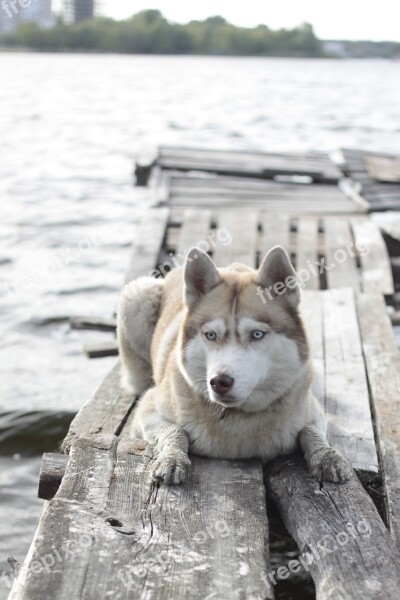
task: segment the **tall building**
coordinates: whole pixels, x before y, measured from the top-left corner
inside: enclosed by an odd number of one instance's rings
[[[42,27],[49,27],[53,26],[55,21],[51,5],[51,0],[33,0],[29,3],[24,2],[25,6],[17,1],[3,0],[0,4],[0,33],[13,32],[21,23],[32,22],[36,23]]]
[[[84,20],[91,19],[100,14],[101,2],[100,0],[63,0],[63,18],[66,23],[75,23]]]

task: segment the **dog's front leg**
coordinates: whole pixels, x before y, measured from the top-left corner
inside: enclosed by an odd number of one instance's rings
[[[188,479],[191,464],[188,455],[188,449],[189,445],[188,438],[184,430],[177,425],[164,421],[154,430],[153,434],[155,442],[156,460],[152,469],[152,475],[155,480],[162,481],[167,484],[179,484],[184,482]]]
[[[352,475],[352,470],[346,458],[338,451],[330,446],[327,440],[325,431],[319,422],[313,422],[303,428],[299,435],[299,442],[305,456],[310,473],[319,481],[324,481],[342,483],[350,479]]]
[[[164,409],[167,413],[172,415],[168,393],[160,387],[154,387],[147,391],[138,403],[131,428],[132,437],[139,437],[150,443],[154,448],[155,461],[152,466],[152,475],[155,480],[163,481],[168,484],[172,483],[177,484],[182,483],[187,480],[190,470],[190,461],[188,455],[189,441],[186,432],[178,425],[165,417],[161,412],[160,407],[164,404]]]

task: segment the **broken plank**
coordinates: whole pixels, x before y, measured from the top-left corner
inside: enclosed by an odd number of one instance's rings
[[[345,484],[319,483],[307,472],[303,459],[297,455],[278,459],[268,466],[266,476],[267,493],[270,499],[276,504],[284,524],[299,546],[300,556],[298,561],[288,563],[289,568],[298,569],[294,572],[309,570],[314,580],[317,600],[375,600],[379,598],[387,600],[397,600],[400,586],[400,554],[391,539],[372,501],[355,476]],[[272,574],[279,580],[279,570]],[[271,588],[274,583],[268,578]]]
[[[363,351],[368,369],[368,378],[370,387],[377,434],[377,443],[383,471],[383,483],[386,496],[386,504],[389,528],[396,544],[400,549],[400,356],[383,297],[381,295],[364,294],[357,296],[357,303]]]

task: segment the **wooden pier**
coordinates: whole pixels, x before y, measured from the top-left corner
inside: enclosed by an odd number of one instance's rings
[[[129,439],[129,427],[137,398],[120,389],[118,362],[74,419],[59,455],[44,455],[39,493],[46,501],[35,537],[10,594],[10,600],[125,599],[273,599],[275,583],[301,570],[312,573],[318,599],[399,599],[400,579],[400,358],[386,304],[393,301],[395,290],[389,253],[377,225],[368,217],[369,200],[348,181],[343,184],[340,169],[321,153],[298,156],[163,148],[139,161],[137,167],[138,183],[148,182],[154,203],[136,225],[126,282],[144,274],[159,277],[181,262],[189,246],[202,243],[220,267],[239,260],[257,268],[263,254],[276,243],[285,245],[304,284],[302,311],[308,327],[315,365],[322,378],[314,389],[327,416],[329,441],[346,455],[356,472],[346,485],[319,483],[308,474],[301,455],[278,458],[263,471],[260,461],[225,461],[193,457],[193,475],[187,485],[166,487],[148,483],[148,469],[153,453],[144,441]],[[272,571],[270,567],[266,503],[274,503],[284,524],[299,546],[299,558]],[[74,327],[96,327],[96,321],[76,318]],[[115,330],[114,319],[99,324],[106,332]],[[308,183],[300,183],[298,177],[308,177]]]

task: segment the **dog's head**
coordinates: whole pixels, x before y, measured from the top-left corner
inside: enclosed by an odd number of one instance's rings
[[[189,251],[184,270],[184,296],[187,312],[180,334],[180,370],[191,386],[211,401],[227,407],[233,407],[250,412],[264,409],[288,390],[299,376],[308,360],[308,345],[303,325],[298,310],[300,299],[300,289],[288,256],[282,247],[276,246],[267,254],[258,270],[249,269],[241,265],[233,265],[226,269],[217,269],[207,254],[196,249]]]

